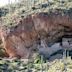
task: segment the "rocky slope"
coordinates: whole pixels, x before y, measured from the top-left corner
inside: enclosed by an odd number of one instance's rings
[[[30,54],[31,55],[32,55],[34,51],[31,50],[35,49],[38,49],[38,45],[42,46],[41,45],[41,40],[44,40],[45,42],[45,46],[50,45],[50,43],[51,43],[55,42],[54,43],[60,38],[66,35],[66,34],[69,35],[65,30],[69,29],[71,32],[72,28],[72,21],[71,14],[67,15],[69,14],[64,14],[63,16],[60,12],[56,11],[57,12],[48,13],[50,14],[46,13],[43,12],[30,15],[25,18],[24,18],[18,22],[18,24],[16,26],[8,28],[4,26],[2,28],[1,26],[0,33],[1,37],[4,47],[6,51],[12,59],[12,57],[15,57],[28,58]]]
[[[16,5],[17,4],[15,4],[11,6],[10,4],[10,7],[8,6],[7,5],[9,12],[5,13],[6,14],[2,16],[2,20],[0,20],[1,21],[0,24],[1,24],[0,33],[3,44],[4,47],[3,47],[9,55],[10,57],[27,58],[33,55],[35,49],[36,50],[42,48],[41,41],[42,40],[44,40],[45,43],[42,43],[46,46],[43,47],[44,49],[44,47],[51,51],[51,48],[50,48],[48,49],[48,45],[49,46],[51,46],[56,42],[62,42],[62,38],[65,37],[71,37],[72,35],[72,10],[71,3],[72,1],[64,1],[62,2],[53,0],[48,3],[47,1],[43,1],[43,4],[40,0],[40,2],[38,1],[34,3],[36,4],[31,4],[30,7],[24,4],[24,1],[21,2]]]

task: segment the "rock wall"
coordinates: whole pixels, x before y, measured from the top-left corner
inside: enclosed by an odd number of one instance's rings
[[[45,40],[46,45],[50,45],[51,43],[55,43],[59,38],[64,36],[66,35],[70,35],[72,34],[71,30],[72,32],[72,18],[68,15],[66,14],[62,15],[62,14],[58,12],[56,13],[57,12],[53,13],[49,13],[51,14],[40,12],[42,13],[38,13],[30,15],[29,15],[25,18],[19,21],[17,25],[13,27],[8,28],[4,26],[3,27],[2,26],[0,30],[0,34],[4,47],[4,48],[9,55],[10,58],[14,57],[23,58],[30,58],[33,54],[35,49],[38,49],[38,45],[41,45],[41,41],[42,39]]]

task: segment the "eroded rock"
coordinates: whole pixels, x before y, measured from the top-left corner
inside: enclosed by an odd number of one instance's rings
[[[68,15],[63,15],[58,12],[59,13],[49,13],[51,14],[40,12],[42,13],[38,13],[30,15],[18,22],[18,24],[16,26],[8,28],[3,26],[3,28],[2,26],[0,30],[0,34],[4,47],[4,48],[11,58],[14,57],[25,58],[29,58],[31,55],[32,57],[33,51],[34,53],[33,49],[37,49],[38,45],[38,42],[41,42],[41,39],[45,39],[45,43],[48,45],[53,42],[53,43],[55,42],[61,37],[65,35],[66,35],[67,31],[66,33],[65,30],[68,29],[72,30],[72,18]],[[49,50],[48,52],[50,53]]]

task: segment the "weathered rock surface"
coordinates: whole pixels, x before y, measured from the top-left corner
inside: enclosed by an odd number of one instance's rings
[[[23,19],[18,22],[17,26],[8,28],[3,26],[4,27],[1,27],[0,31],[0,35],[5,49],[6,51],[9,55],[9,57],[11,57],[12,59],[12,57],[27,58],[31,56],[32,56],[33,52],[34,53],[33,49],[37,49],[38,45],[39,44],[41,43],[41,39],[44,39],[46,44],[48,45],[55,42],[61,37],[67,35],[65,36],[69,35],[71,34],[72,28],[72,18],[70,17],[71,16],[66,14],[62,15],[61,13],[57,12],[58,13],[54,12],[56,13],[49,13],[51,14],[45,13],[38,13],[31,15],[30,15]],[[70,34],[69,33],[70,31]]]
[[[72,38],[63,38],[62,41],[62,46],[63,48],[68,50],[72,50]]]
[[[39,46],[39,54],[44,56],[45,58],[49,58],[52,54],[58,52],[56,51],[62,50],[62,46],[61,48],[60,43],[56,43],[50,47],[44,45],[46,44],[44,43],[43,42],[41,46]]]

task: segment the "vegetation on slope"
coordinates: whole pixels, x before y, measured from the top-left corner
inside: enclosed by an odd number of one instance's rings
[[[51,11],[53,11],[53,13],[56,9],[61,11],[62,13],[67,12],[70,10],[72,11],[72,0],[48,0],[50,1],[46,0],[32,0],[24,1],[26,0],[21,0],[20,2],[7,5],[7,6],[0,8],[0,16],[2,16],[2,23],[0,24],[10,26],[17,24],[18,21],[22,18],[26,17],[27,15],[39,12],[48,12],[49,13]]]
[[[45,63],[40,60],[40,62],[36,62],[31,60],[32,61],[25,62],[28,60],[24,61],[26,60],[17,60],[19,59],[10,60],[6,59],[8,60],[2,59],[0,61],[0,71],[3,72],[46,72],[44,71],[49,72],[72,72],[72,61],[69,56],[67,59],[61,59],[59,60],[57,59],[52,62],[45,62]],[[36,60],[36,59],[35,58],[35,60]]]

